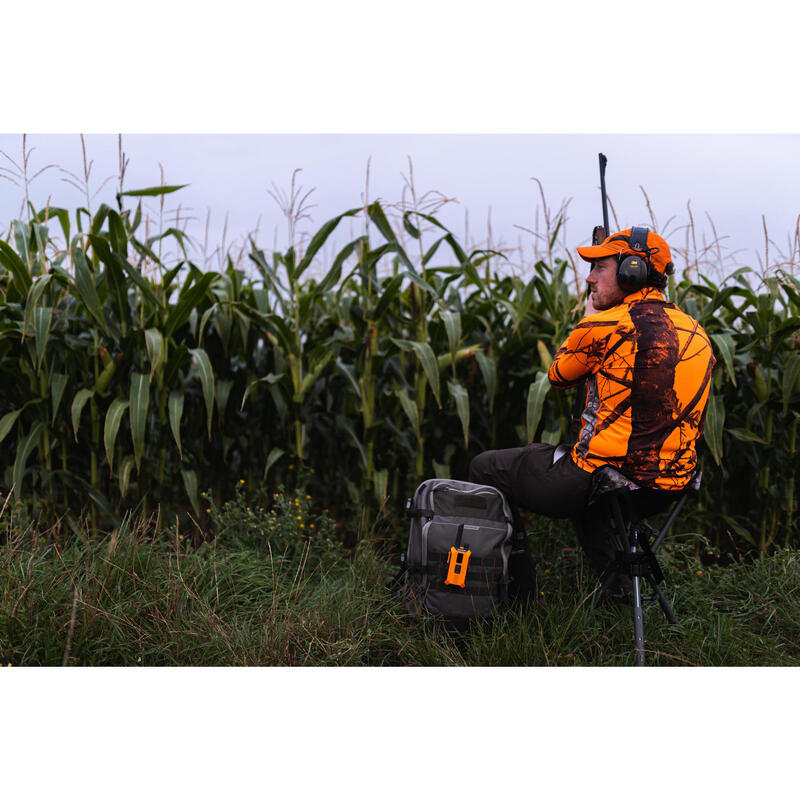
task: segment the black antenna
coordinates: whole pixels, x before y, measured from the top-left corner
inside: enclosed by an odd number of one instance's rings
[[[605,154],[599,153],[599,162],[602,205],[604,233],[603,239],[605,238],[610,234],[608,213],[606,187],[605,182],[605,172],[607,161]]]

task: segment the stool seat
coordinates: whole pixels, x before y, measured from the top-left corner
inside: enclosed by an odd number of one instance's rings
[[[669,623],[676,624],[677,620],[671,607],[658,586],[665,578],[656,557],[657,551],[687,499],[699,491],[702,473],[697,469],[686,486],[679,490],[665,491],[642,486],[633,479],[614,467],[604,466],[592,472],[592,483],[587,507],[594,506],[604,508],[608,526],[613,532],[612,539],[615,550],[615,558],[607,570],[595,602],[609,596],[614,597],[610,590],[613,585],[630,585],[633,591],[630,600],[633,610],[636,666],[645,666],[643,618],[643,603],[657,599]],[[656,528],[645,520],[668,509],[669,515],[661,527]],[[648,583],[652,591],[650,595],[642,595],[642,579]]]
[[[607,465],[596,469],[592,474],[592,482],[588,504],[592,503],[601,495],[610,491],[621,490],[633,491],[640,490],[667,498],[672,497],[676,499],[684,493],[698,493],[701,483],[702,473],[699,468],[694,471],[688,483],[682,488],[678,490],[656,490],[643,486],[614,467]]]

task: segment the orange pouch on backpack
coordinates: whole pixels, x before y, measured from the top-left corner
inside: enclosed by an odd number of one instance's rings
[[[448,572],[444,584],[464,588],[468,564],[471,554],[471,550],[461,547],[450,547],[448,558]]]

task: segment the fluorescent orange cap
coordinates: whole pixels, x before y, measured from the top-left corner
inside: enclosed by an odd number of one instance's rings
[[[600,245],[575,248],[581,258],[588,262],[598,259],[623,253],[634,255],[642,255],[642,253],[632,250],[629,245],[629,241],[631,233],[631,227],[610,235]],[[650,254],[650,258],[653,268],[661,274],[665,273],[667,265],[671,263],[671,254],[670,249],[665,240],[650,230],[647,236],[646,245]]]

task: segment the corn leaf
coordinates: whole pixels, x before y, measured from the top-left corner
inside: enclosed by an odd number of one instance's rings
[[[439,370],[437,359],[430,345],[426,342],[420,342],[409,340],[403,340],[392,338],[392,342],[401,349],[414,352],[422,366],[438,406],[441,408]]]
[[[395,391],[395,395],[400,401],[402,409],[408,418],[413,428],[417,441],[421,439],[419,410],[416,401],[410,398],[404,389],[399,389]]]
[[[16,501],[20,498],[25,471],[27,462],[32,452],[38,444],[41,437],[45,430],[45,426],[43,422],[39,421],[34,424],[29,432],[18,444],[12,473],[13,489],[13,495]]]
[[[139,470],[145,445],[146,424],[150,398],[150,374],[133,373],[131,377],[129,411],[131,427],[137,470]]]
[[[181,434],[180,429],[184,403],[184,396],[182,392],[172,391],[169,396],[168,403],[168,407],[170,427],[177,447],[180,459],[183,460],[181,444]]]
[[[164,335],[169,337],[188,321],[192,310],[196,308],[207,292],[211,283],[216,278],[216,273],[205,273],[190,287],[182,291],[177,302],[168,314],[164,326]]]
[[[215,397],[220,423],[222,423],[232,388],[235,383],[231,380],[226,380],[220,379],[215,382]]]
[[[447,228],[432,216],[419,212],[408,212],[404,217],[413,214],[427,221],[445,232],[444,238],[449,244],[460,264],[463,265],[470,260],[448,228]]]
[[[388,478],[388,469],[385,468],[380,470],[376,470],[373,475],[373,485],[374,495],[379,505],[383,505],[387,498]]]
[[[34,218],[37,222],[46,223],[49,219],[56,218],[59,220],[64,237],[65,242],[70,242],[70,230],[69,213],[67,209],[52,206],[48,206],[37,213]]]
[[[716,347],[717,351],[721,355],[726,368],[727,374],[735,387],[736,381],[734,366],[735,341],[729,333],[721,333],[719,334],[710,334],[710,337]]]
[[[532,443],[534,439],[541,417],[545,398],[550,388],[550,384],[547,373],[542,371],[538,373],[534,381],[530,384],[528,393],[526,417],[526,434],[528,443]]]
[[[351,209],[333,218],[327,222],[314,234],[307,248],[303,257],[297,266],[294,277],[297,281],[302,274],[310,265],[314,257],[330,236],[344,217],[353,216],[361,211],[360,207],[355,209]]]
[[[403,275],[399,274],[391,278],[383,287],[377,304],[372,315],[375,320],[383,320],[391,304],[394,300],[402,284],[403,279]]]
[[[112,402],[107,412],[104,427],[104,446],[109,465],[109,469],[113,470],[113,461],[114,447],[122,418],[125,412],[129,407],[129,400],[124,399],[117,397]]]
[[[434,296],[438,295],[435,289],[431,284],[420,277],[417,273],[412,270],[409,270],[402,274],[430,295]]]
[[[24,409],[22,408],[7,412],[0,420],[0,443],[4,440],[13,427],[16,421]]]
[[[95,282],[94,276],[89,267],[84,253],[79,244],[79,237],[76,236],[72,243],[71,250],[75,276],[74,280],[75,292],[89,315],[100,326],[102,330],[108,333],[108,327],[102,309]]]
[[[755,537],[750,532],[750,531],[731,517],[723,514],[717,515],[724,521],[725,525],[732,529],[736,533],[752,545],[756,545]]]
[[[39,276],[34,279],[28,292],[25,304],[25,316],[24,327],[26,335],[34,332],[33,315],[36,308],[39,307],[39,300],[52,279],[53,275],[47,275]]]
[[[116,313],[116,317],[123,328],[130,323],[131,313],[128,297],[128,286],[123,269],[120,265],[118,256],[114,258],[107,243],[102,238],[89,236],[93,246],[94,253],[105,264],[105,280],[108,287],[108,294],[112,308]],[[94,247],[97,242],[101,243]],[[105,256],[101,255],[101,251]]]
[[[151,328],[144,331],[146,349],[150,365],[150,377],[151,379],[164,360],[164,339],[160,331],[155,328]]]
[[[414,272],[414,267],[399,242],[394,232],[379,203],[376,202],[371,204],[367,208],[367,212],[370,219],[376,226],[386,240],[395,246],[396,251],[404,265],[411,271]]]
[[[721,467],[721,462],[723,450],[722,434],[725,418],[725,409],[723,396],[719,395],[712,395],[709,399],[706,412],[706,417],[703,437],[717,465]]]
[[[788,358],[785,365],[782,380],[783,402],[783,412],[784,416],[788,414],[788,407],[792,394],[800,389],[798,382],[800,379],[800,354],[796,353]]]
[[[198,480],[196,472],[190,469],[189,470],[181,469],[182,478],[185,490],[196,516],[200,516],[200,509],[198,491]]]
[[[754,442],[762,444],[768,444],[767,440],[748,429],[744,428],[726,428],[726,431],[735,438],[744,442]]]
[[[449,464],[443,464],[439,462],[434,459],[432,462],[434,470],[434,474],[437,479],[451,479],[451,469]]]
[[[27,266],[27,271],[31,271],[33,264],[33,256],[30,247],[31,232],[28,225],[20,220],[14,219],[12,223],[17,251],[20,255]]]
[[[201,382],[206,410],[208,438],[211,438],[211,432],[212,416],[215,392],[214,384],[215,380],[213,369],[207,352],[202,348],[189,349],[189,352],[192,356]]]
[[[367,456],[362,443],[356,433],[350,420],[340,414],[335,417],[337,426],[348,434],[358,451],[361,461],[362,469],[367,469]]]
[[[310,371],[304,377],[300,389],[300,399],[301,401],[319,377],[334,355],[334,351],[331,349],[325,352],[321,359],[310,364]]]
[[[278,288],[285,292],[289,290],[281,281],[277,271],[277,265],[270,265],[262,250],[258,250],[253,246],[252,250],[247,256],[257,265],[262,276],[265,276],[273,286]]]
[[[523,322],[531,308],[535,295],[537,287],[535,280],[530,280],[519,295],[519,302],[514,312],[515,323],[513,330],[515,334],[518,330],[520,325]]]
[[[53,373],[50,379],[52,421],[55,422],[55,418],[62,398],[69,379],[67,375],[63,373]]]
[[[76,393],[71,406],[71,417],[75,440],[77,443],[77,433],[80,422],[81,414],[86,402],[94,393],[93,389],[83,388]]]
[[[444,312],[440,315],[445,325],[449,347],[452,354],[455,354],[462,336],[461,316],[459,312]]]
[[[468,448],[469,444],[470,410],[469,405],[469,396],[465,387],[456,381],[448,381],[448,389],[455,402],[458,415],[461,422],[462,430],[464,437],[464,446]]]
[[[120,466],[119,473],[119,486],[121,495],[124,499],[127,494],[131,476],[135,462],[134,456],[129,454],[123,460]]]
[[[493,414],[494,403],[497,386],[497,368],[494,359],[479,349],[475,354],[475,357],[481,372],[489,399],[489,413]]]
[[[417,240],[421,239],[421,230],[412,224],[410,220],[410,215],[415,212],[407,211],[403,215],[403,225],[405,229],[411,237]]]
[[[285,451],[276,447],[271,450],[267,458],[263,475],[262,480],[266,481],[269,470],[279,458],[285,454]]]
[[[36,307],[34,310],[34,326],[36,349],[37,369],[41,369],[42,361],[44,357],[46,345],[49,337],[53,314],[53,307]]]
[[[125,191],[120,193],[121,196],[140,197],[144,196],[153,197],[172,193],[189,185],[190,184],[185,184],[181,185],[165,185],[136,190]]]
[[[32,279],[30,274],[29,269],[16,252],[4,241],[0,240],[0,264],[11,273],[14,286],[22,297],[26,297],[32,283]]]
[[[251,392],[255,390],[261,383],[273,384],[278,382],[283,378],[285,373],[281,373],[277,375],[271,373],[264,377],[251,382],[247,387],[244,393],[240,409],[243,409],[246,401]]]
[[[127,260],[111,250],[107,240],[100,236],[90,234],[89,239],[94,250],[111,273],[115,282],[117,301],[120,305],[121,317],[125,319],[129,318],[129,310],[122,307],[121,303],[123,295],[127,306],[127,288],[124,277],[126,273],[147,300],[152,308],[162,310],[163,306],[161,299],[157,297],[150,284],[141,274],[137,268],[130,265]]]
[[[124,259],[127,255],[127,245],[128,241],[126,232],[120,216],[117,212],[112,210],[108,215],[109,240],[111,244],[112,249]]]

